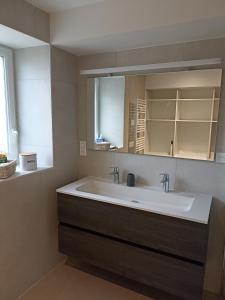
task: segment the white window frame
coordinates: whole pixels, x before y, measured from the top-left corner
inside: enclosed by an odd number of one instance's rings
[[[100,133],[99,124],[99,78],[95,78],[94,81],[94,94],[95,92],[94,101],[94,141],[92,142],[96,143],[96,141],[99,137]]]
[[[0,47],[0,56],[4,58],[5,83],[6,99],[6,110],[7,126],[8,148],[8,159],[17,159],[18,157],[18,136],[16,116],[15,99],[15,92],[14,75],[13,52],[11,49],[1,46]]]

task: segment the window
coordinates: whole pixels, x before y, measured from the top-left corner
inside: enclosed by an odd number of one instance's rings
[[[113,77],[103,77],[95,78],[95,135],[95,143],[96,141],[100,142],[105,141],[110,143],[111,147],[115,147],[120,149],[124,147],[124,117],[125,95],[125,76],[115,76]]]
[[[16,124],[15,107],[15,89],[14,85],[13,62],[13,54],[11,50],[4,47],[0,47],[0,152],[6,152],[9,159],[16,159],[18,154],[17,128]]]

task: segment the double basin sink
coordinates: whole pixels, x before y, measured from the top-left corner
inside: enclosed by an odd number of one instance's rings
[[[59,189],[56,192],[90,199],[94,201],[99,201],[133,208],[152,212],[192,221],[200,223],[207,224],[208,222],[212,196],[208,195],[172,192],[166,193],[159,189],[153,187],[145,186],[128,187],[123,184],[115,184],[108,180],[95,177],[86,177]]]

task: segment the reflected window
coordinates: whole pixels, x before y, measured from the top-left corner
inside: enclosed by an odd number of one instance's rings
[[[95,78],[95,108],[94,106],[95,114],[95,143],[100,146],[111,148],[119,149],[123,148],[124,144],[124,110],[125,88],[125,76],[116,76],[118,77],[113,77]]]
[[[4,58],[0,56],[0,152],[8,152],[8,146],[7,127],[6,107],[6,95],[5,82],[5,78],[4,73],[5,75],[4,66]]]

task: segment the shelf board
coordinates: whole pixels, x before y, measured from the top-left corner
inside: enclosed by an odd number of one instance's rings
[[[218,121],[204,120],[176,120],[176,122],[185,122],[200,123],[217,123]]]
[[[194,153],[187,152],[186,154],[185,152],[178,154],[178,153],[173,156],[165,152],[149,152],[145,151],[144,154],[148,155],[159,156],[167,157],[182,158],[190,159],[201,160],[209,160],[213,161],[214,160],[213,157],[208,158],[207,155],[207,153],[201,153],[201,154],[193,152]]]
[[[173,157],[172,156],[165,152],[150,152],[152,151],[149,152],[145,151],[144,154],[156,156]]]
[[[202,102],[207,101],[211,101],[215,100],[218,101],[221,99],[219,98],[213,98],[215,99],[211,98],[181,98],[175,99],[175,98],[173,99],[168,98],[164,99],[146,99],[146,101],[153,102],[171,101],[204,101]]]
[[[202,102],[207,101],[220,100],[218,98],[212,99],[214,98],[179,98],[178,101],[204,101]]]
[[[191,153],[189,152],[186,153],[185,152],[178,154],[178,153],[173,155],[175,156],[173,157],[178,158],[194,159],[201,160],[210,160],[212,159],[208,158],[207,153],[202,154],[204,153],[202,153],[200,154],[196,152]]]
[[[175,119],[146,119],[146,121],[151,121],[164,122],[175,122]]]
[[[195,123],[216,123],[219,121],[203,120],[183,120],[167,119],[146,119],[146,121],[164,122],[185,122],[183,123],[187,122],[192,123],[190,122]]]
[[[177,99],[176,98],[172,99],[173,98],[169,99],[171,98],[167,98],[163,99],[146,99],[146,101],[155,102],[168,101],[177,101]]]

